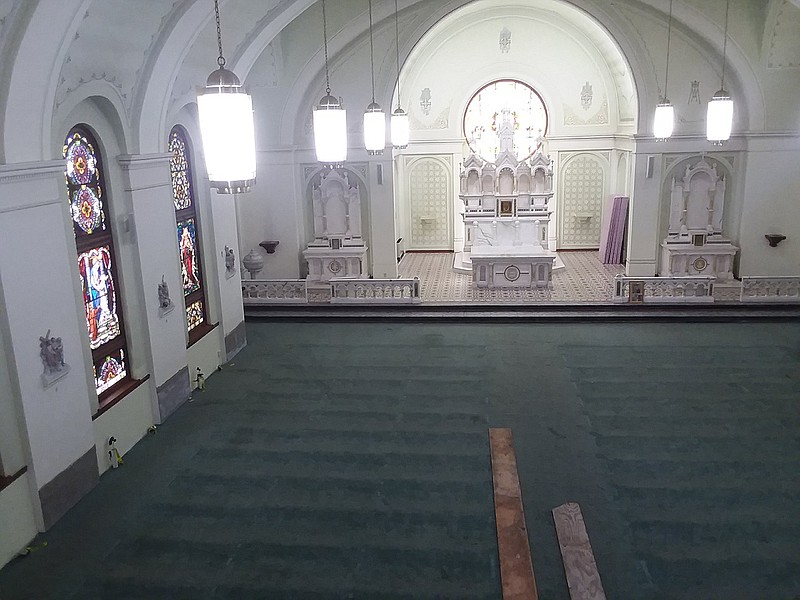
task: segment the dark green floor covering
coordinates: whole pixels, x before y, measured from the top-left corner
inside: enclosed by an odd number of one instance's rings
[[[489,425],[513,428],[537,580],[543,600],[569,598],[549,509],[568,500],[580,502],[609,599],[794,599],[800,596],[800,327],[795,323],[676,324],[555,324],[249,323],[247,348],[233,363],[209,379],[207,388],[126,456],[125,466],[104,476],[100,485],[46,535],[48,546],[0,571],[0,599],[111,599],[500,598],[487,433]]]

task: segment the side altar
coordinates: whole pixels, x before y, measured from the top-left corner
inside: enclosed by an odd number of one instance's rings
[[[460,176],[460,197],[464,205],[463,219],[465,244],[463,252],[456,255],[455,269],[472,271],[473,285],[480,287],[497,288],[510,287],[549,287],[556,254],[547,247],[551,211],[549,204],[553,194],[553,171],[551,159],[544,154],[542,136],[538,139],[537,149],[529,159],[518,161],[514,151],[514,127],[510,110],[505,109],[499,127],[500,150],[494,162],[485,161],[473,152],[464,161]]]
[[[703,157],[693,166],[687,166],[681,179],[673,178],[671,189],[669,229],[667,236],[661,244],[662,251],[660,275],[664,277],[687,276],[715,276],[719,282],[733,279],[733,261],[739,249],[723,236],[723,211],[725,199],[726,179],[718,174],[716,166],[711,164]]]
[[[329,282],[333,278],[367,278],[366,265],[366,254],[368,249],[361,236],[361,205],[358,185],[351,185],[346,172],[342,173],[336,170],[331,170],[322,174],[318,184],[313,186],[312,195],[315,238],[302,253],[308,264],[308,272],[307,283],[311,285]]]

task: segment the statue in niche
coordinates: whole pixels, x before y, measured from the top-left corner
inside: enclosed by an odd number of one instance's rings
[[[40,356],[42,360],[44,369],[42,376],[43,383],[46,388],[69,372],[69,366],[64,362],[63,353],[63,345],[61,337],[52,337],[49,329],[45,335],[40,337]]]
[[[235,268],[236,262],[234,249],[226,245],[224,251],[224,257],[226,272],[226,277],[228,278],[232,277],[235,273]]]
[[[159,310],[159,316],[162,317],[174,309],[174,304],[170,297],[168,285],[165,279],[165,275],[162,274],[162,279],[158,286]]]

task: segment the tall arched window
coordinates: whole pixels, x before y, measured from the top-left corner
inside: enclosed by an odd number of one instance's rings
[[[172,154],[170,165],[173,196],[175,212],[187,326],[190,345],[209,330],[201,261],[199,225],[196,213],[196,204],[193,192],[192,167],[187,133],[181,126],[177,125],[172,128],[169,138],[169,150]]]
[[[98,144],[89,130],[83,126],[76,126],[68,133],[62,153],[66,163],[66,179],[70,209],[78,254],[78,269],[81,285],[89,343],[92,353],[95,384],[98,396],[101,401],[113,393],[116,388],[130,377],[127,361],[127,349],[117,274],[117,263],[110,223],[104,171]]]

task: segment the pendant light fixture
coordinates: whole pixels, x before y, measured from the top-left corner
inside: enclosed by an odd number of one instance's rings
[[[400,89],[400,72],[399,49],[398,1],[395,0],[396,51],[397,65],[397,107],[393,112],[391,118],[391,138],[392,144],[395,149],[402,149],[407,147],[409,140],[409,125],[408,116],[405,111],[401,108]]]
[[[665,75],[664,86],[664,94],[656,108],[654,120],[654,135],[657,139],[666,140],[670,138],[673,132],[674,124],[674,108],[667,97],[671,34],[673,0],[670,0],[669,11],[668,32]]]
[[[370,45],[371,72],[372,86],[372,101],[367,107],[364,117],[363,123],[365,147],[369,155],[378,155],[382,154],[386,143],[386,127],[385,114],[380,106],[375,99],[374,56],[373,31],[372,0],[369,0],[369,23]]]
[[[313,110],[313,125],[316,155],[318,161],[331,168],[336,168],[342,165],[346,159],[347,151],[347,135],[346,112],[338,99],[331,94],[329,75],[327,38],[327,25],[325,5],[325,0],[322,1],[324,48],[326,84],[326,94],[321,100],[319,105]]]
[[[727,33],[729,10],[729,0],[726,0],[726,6],[724,30],[723,59],[721,82],[721,88],[713,96],[707,107],[707,139],[715,145],[721,146],[725,140],[729,140],[732,129],[733,115],[733,101],[725,88],[726,53],[728,37]]]
[[[217,61],[219,68],[208,77],[206,87],[197,93],[198,112],[206,166],[210,183],[220,193],[239,193],[249,191],[256,179],[256,156],[252,99],[244,90],[239,79],[232,71],[225,69],[226,62],[222,51],[220,16],[218,0],[214,0],[217,38],[219,55]]]

